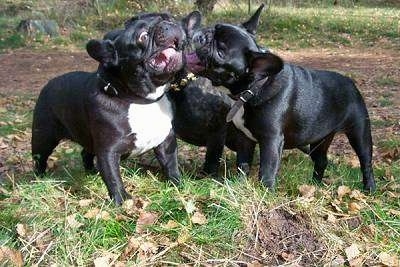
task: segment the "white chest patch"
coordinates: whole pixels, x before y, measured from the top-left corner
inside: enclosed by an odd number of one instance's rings
[[[131,104],[129,108],[128,115],[129,124],[131,128],[131,133],[135,135],[136,138],[135,143],[135,149],[131,152],[135,155],[143,153],[157,146],[164,141],[170,132],[172,127],[171,121],[173,117],[172,108],[167,96],[163,96],[159,101],[149,104]]]
[[[167,87],[167,85],[165,85],[157,87],[155,92],[148,94],[147,93],[146,99],[153,100],[155,100],[164,94]]]
[[[246,128],[244,124],[244,107],[241,107],[235,115],[232,120],[236,128],[237,128],[243,132],[248,138],[256,142],[257,142],[257,140],[252,134],[249,129]]]

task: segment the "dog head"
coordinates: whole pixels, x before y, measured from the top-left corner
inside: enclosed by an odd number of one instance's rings
[[[125,23],[125,29],[110,31],[103,40],[93,40],[89,41],[86,47],[88,54],[100,63],[99,70],[111,79],[117,83],[114,87],[145,98],[156,93],[157,89],[171,81],[175,74],[182,69],[183,65],[182,51],[191,33],[200,23],[200,13],[193,12],[181,21],[176,21],[171,15],[164,13],[152,13],[142,14],[134,17]]]
[[[186,55],[187,68],[194,73],[209,78],[215,86],[223,85],[229,89],[232,94],[237,94],[246,89],[246,85],[259,78],[277,74],[283,67],[283,61],[277,55],[261,50],[255,41],[255,36],[260,14],[263,6],[262,4],[252,17],[247,21],[238,26],[224,23],[202,29],[195,32],[193,36],[192,41],[195,51]]]

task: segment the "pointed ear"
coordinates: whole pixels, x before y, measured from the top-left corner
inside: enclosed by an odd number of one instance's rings
[[[181,22],[186,33],[189,39],[190,38],[191,38],[196,30],[199,28],[200,28],[201,22],[202,16],[201,18],[201,13],[198,11],[194,11],[192,12],[181,20]]]
[[[243,23],[242,24],[242,25],[249,33],[254,35],[256,32],[256,31],[258,24],[261,12],[264,7],[264,4],[261,4],[259,8],[257,10],[249,20]]]
[[[274,75],[278,73],[282,70],[284,65],[283,61],[280,57],[268,52],[261,52],[249,51],[248,60],[249,72],[254,74],[255,75],[269,76]]]
[[[86,44],[86,49],[88,53],[92,58],[101,63],[104,67],[117,66],[118,64],[118,55],[113,42],[110,40],[91,40]]]

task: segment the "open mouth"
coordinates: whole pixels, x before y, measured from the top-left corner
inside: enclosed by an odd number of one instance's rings
[[[149,64],[149,66],[157,72],[168,73],[175,72],[179,70],[182,66],[182,52],[178,51],[171,47],[165,49],[158,53],[150,59]]]
[[[205,70],[205,64],[201,61],[196,52],[189,52],[191,53],[186,53],[185,55],[187,67],[189,70],[190,71],[196,74]]]

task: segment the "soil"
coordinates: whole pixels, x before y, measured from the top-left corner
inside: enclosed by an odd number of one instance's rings
[[[320,262],[327,250],[326,246],[313,231],[309,223],[309,219],[307,215],[297,214],[293,214],[284,209],[278,209],[276,210],[260,212],[257,217],[257,226],[253,228],[251,246],[247,254],[260,259],[259,263],[265,264],[268,266],[275,266],[287,263],[292,263],[292,266],[317,266]]]

